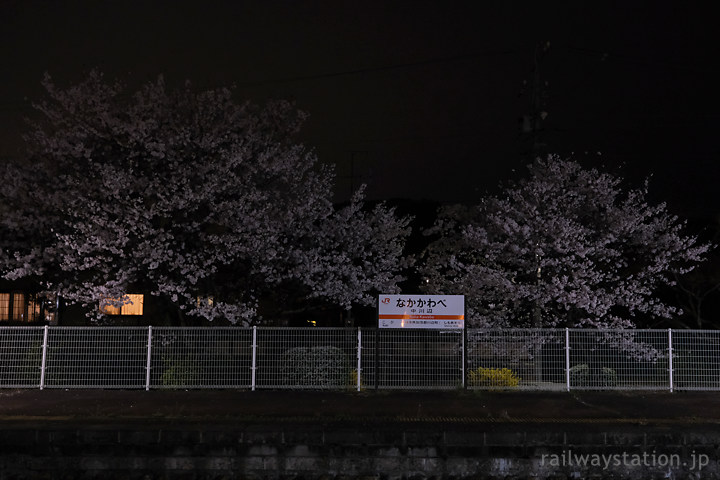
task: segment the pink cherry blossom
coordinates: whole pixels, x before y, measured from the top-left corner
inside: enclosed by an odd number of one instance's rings
[[[68,301],[81,303],[99,317],[98,304],[134,292],[152,294],[185,314],[246,324],[258,321],[258,300],[282,283],[296,284],[306,298],[319,298],[345,308],[370,302],[375,291],[396,292],[401,270],[407,265],[402,253],[409,230],[409,218],[399,218],[391,208],[381,205],[371,210],[364,209],[362,190],[357,193],[348,206],[337,210],[332,204],[333,168],[319,164],[313,151],[293,140],[307,115],[285,101],[273,101],[262,107],[235,102],[232,89],[224,88],[195,92],[190,84],[170,90],[162,76],[134,91],[94,70],[83,82],[61,89],[48,75],[43,81],[47,97],[35,105],[38,114],[26,138],[29,149],[27,161],[6,165],[0,201],[3,235],[0,245],[0,273],[7,279],[33,278]],[[212,297],[212,302],[197,300]]]
[[[593,169],[585,169],[575,161],[551,156],[537,159],[529,168],[529,177],[505,187],[499,195],[488,197],[473,207],[451,206],[444,209],[428,233],[439,237],[428,246],[421,272],[427,280],[426,291],[465,295],[470,325],[478,327],[557,327],[632,328],[638,317],[667,318],[678,313],[678,309],[658,297],[658,288],[674,284],[674,276],[692,270],[703,258],[710,246],[685,233],[685,223],[669,213],[665,204],[652,205],[646,200],[648,184],[636,189],[624,189],[621,178]]]

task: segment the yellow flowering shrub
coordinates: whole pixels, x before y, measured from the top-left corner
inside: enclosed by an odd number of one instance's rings
[[[513,371],[507,368],[503,368],[499,369],[495,368],[489,368],[479,367],[468,372],[467,382],[469,387],[516,387],[519,385],[520,379]]]
[[[350,386],[353,390],[357,388],[358,377],[358,373],[357,369],[353,369],[350,373]],[[361,389],[364,389],[364,385],[362,381],[362,375],[360,381],[360,385]]]

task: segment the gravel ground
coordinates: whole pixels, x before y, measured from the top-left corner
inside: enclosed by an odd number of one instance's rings
[[[596,423],[673,424],[699,424],[720,423],[720,394],[712,392],[582,392],[560,393],[538,392],[422,391],[418,392],[378,391],[351,392],[307,391],[186,390],[0,390],[0,424],[31,421],[88,424],[107,422],[192,421],[220,423],[230,420],[239,420],[271,422],[317,420],[328,421],[373,421],[533,423]]]

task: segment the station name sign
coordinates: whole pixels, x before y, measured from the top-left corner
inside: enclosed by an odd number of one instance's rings
[[[464,295],[404,295],[380,295],[378,300],[379,328],[443,329],[464,329]]]

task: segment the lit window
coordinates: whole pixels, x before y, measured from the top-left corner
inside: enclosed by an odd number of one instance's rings
[[[34,294],[28,294],[20,292],[13,292],[11,293],[0,293],[0,321],[27,322],[40,322],[47,319],[44,314],[43,302]]]
[[[30,322],[40,321],[43,320],[42,313],[42,306],[41,301],[31,296],[28,300],[27,311],[27,320]]]
[[[12,320],[19,321],[25,320],[25,295],[22,293],[14,293],[13,297]]]
[[[100,308],[100,312],[107,315],[120,315],[121,313],[122,307],[113,305],[112,303],[115,299],[108,299],[104,301],[101,301]]]
[[[0,321],[32,322],[42,320],[41,311],[42,313],[42,303],[37,299],[35,295],[29,295],[19,292],[14,292],[10,293],[0,293]]]
[[[197,298],[196,296],[196,305],[199,307],[206,305],[212,307],[214,304],[214,298],[213,296],[205,297],[198,296]]]
[[[0,321],[9,320],[10,308],[10,293],[0,293]]]
[[[115,299],[110,299],[106,301],[110,303],[101,302],[100,310],[103,314],[110,315],[143,315],[143,310],[144,296],[141,294],[126,294],[121,300],[124,302],[122,306],[116,306],[111,303],[115,301]]]

